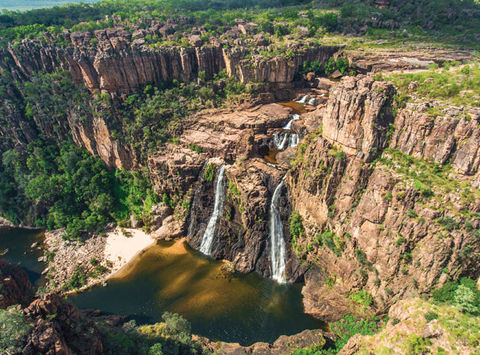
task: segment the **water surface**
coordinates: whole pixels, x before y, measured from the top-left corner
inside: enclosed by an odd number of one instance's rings
[[[20,264],[27,273],[32,283],[38,283],[40,280],[42,272],[45,264],[37,259],[42,256],[41,244],[43,240],[43,232],[38,230],[31,230],[14,228],[6,231],[0,231],[0,254],[4,254],[1,258],[12,264]],[[36,246],[32,248],[32,247],[35,242]]]
[[[323,327],[323,323],[303,313],[301,298],[301,285],[279,285],[271,280],[262,278],[256,274],[229,274],[222,270],[223,262],[209,260],[190,248],[182,241],[174,242],[162,242],[146,251],[104,287],[96,287],[70,298],[79,308],[100,310],[121,315],[129,315],[139,323],[152,323],[160,321],[163,311],[169,311],[181,314],[191,322],[193,333],[205,336],[215,340],[238,342],[245,346],[257,341],[271,342],[281,335],[291,335],[306,329],[315,329]]]
[[[45,8],[63,5],[67,4],[90,3],[94,3],[100,0],[0,0],[0,9],[15,10],[23,11],[40,8]]]

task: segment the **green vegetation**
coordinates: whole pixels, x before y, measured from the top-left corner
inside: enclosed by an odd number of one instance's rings
[[[395,85],[399,90],[399,94],[407,96],[413,94],[420,98],[424,98],[441,100],[459,106],[467,106],[480,107],[480,64],[478,62],[458,67],[452,67],[446,64],[444,68],[435,68],[425,72],[402,74],[391,74],[388,79],[393,81]],[[433,115],[438,115],[442,112],[431,111]]]
[[[191,328],[190,323],[181,316],[166,311],[162,316],[163,322],[150,325],[137,326],[134,320],[124,324],[122,328],[115,328],[105,324],[98,324],[102,337],[102,342],[104,346],[104,350],[106,354],[144,354],[148,355],[171,354],[198,354],[203,352],[199,343],[192,341]]]
[[[470,181],[462,181],[457,179],[454,171],[450,164],[441,165],[434,162],[428,161],[410,156],[399,151],[386,148],[381,157],[377,159],[377,163],[394,170],[400,181],[398,186],[402,186],[406,189],[411,186],[419,192],[421,196],[417,196],[417,202],[422,206],[443,212],[442,216],[434,221],[444,228],[448,231],[452,231],[456,229],[464,229],[473,234],[480,236],[480,232],[473,227],[472,220],[480,216],[465,209],[457,210],[453,208],[451,203],[448,199],[448,195],[453,191],[457,195],[464,204],[471,203],[480,198],[480,190],[473,187]],[[399,199],[403,198],[404,194],[401,190],[397,197]],[[416,211],[408,212],[411,217],[415,217]],[[441,207],[435,207],[436,204]]]
[[[21,220],[25,218],[33,218],[33,222],[36,226],[50,229],[66,228],[66,238],[79,238],[83,232],[100,232],[105,224],[114,220],[120,222],[129,218],[131,213],[141,217],[148,215],[152,206],[158,199],[154,193],[149,182],[141,172],[128,173],[108,170],[103,162],[86,151],[67,141],[60,147],[50,140],[37,140],[29,145],[24,155],[12,150],[3,153],[3,179],[15,186],[15,197],[12,201],[18,204],[13,205],[11,200],[1,200],[0,210],[8,212],[8,217],[15,217]]]
[[[315,241],[321,245],[327,247],[334,252],[337,256],[341,256],[343,251],[345,248],[345,242],[332,231],[325,229],[322,234],[317,234],[315,237]]]
[[[291,243],[293,248],[297,254],[298,255],[299,255],[301,251],[301,247],[299,243],[298,243],[300,238],[304,235],[304,229],[302,221],[303,221],[298,211],[293,211],[290,217],[290,227]]]
[[[318,61],[308,62],[303,63],[301,71],[305,73],[313,72],[317,75],[324,75],[329,76],[333,74],[337,70],[343,75],[349,74],[350,75],[355,75],[355,71],[348,71],[350,65],[348,59],[344,57],[339,57],[335,60],[332,56],[325,65],[324,63]]]
[[[37,38],[48,41],[49,36],[44,36],[44,31],[57,38],[57,42],[64,43],[62,33],[65,28],[74,31],[92,31],[117,25],[112,19],[119,18],[127,30],[140,23],[140,28],[147,28],[150,21],[164,22],[168,18],[180,24],[170,30],[173,39],[150,33],[145,39],[150,45],[190,45],[182,33],[190,33],[193,28],[203,28],[202,41],[207,42],[211,36],[219,37],[225,33],[225,29],[235,24],[235,19],[241,19],[255,23],[258,31],[280,43],[288,35],[298,38],[311,38],[317,41],[324,39],[338,41],[336,32],[361,33],[367,41],[356,38],[343,38],[354,46],[366,45],[379,47],[385,46],[380,39],[390,44],[402,44],[407,41],[413,43],[428,40],[441,41],[449,45],[454,43],[458,46],[464,44],[473,46],[478,45],[478,40],[474,35],[480,32],[480,26],[477,20],[479,11],[478,1],[472,0],[443,0],[434,2],[406,0],[399,3],[394,2],[389,8],[378,9],[372,1],[358,2],[351,0],[328,0],[320,2],[312,2],[308,0],[231,0],[223,2],[212,0],[105,0],[92,5],[83,4],[49,9],[41,9],[20,13],[9,11],[0,15],[0,37],[10,40],[18,41],[24,38]]]
[[[433,300],[438,303],[444,303],[456,306],[461,312],[473,313],[477,314],[480,309],[480,292],[477,288],[475,280],[463,277],[458,281],[452,281],[447,283],[442,287],[432,292]]]
[[[216,166],[211,164],[208,164],[205,169],[204,174],[204,180],[207,182],[213,182],[215,178],[216,174]]]
[[[365,290],[360,290],[351,295],[351,299],[355,302],[366,307],[372,306],[373,302],[373,298],[369,292]]]
[[[20,310],[14,307],[10,307],[9,309],[0,309],[0,353],[5,354],[10,354],[21,353],[25,342],[26,337],[30,332],[33,326],[26,321],[22,310]]]
[[[415,334],[410,334],[406,340],[405,349],[408,353],[408,354],[419,355],[424,354],[430,352],[428,348],[432,343],[430,339],[425,338]]]
[[[352,316],[344,316],[341,320],[331,324],[330,328],[333,333],[339,337],[334,344],[325,345],[322,341],[323,337],[318,339],[320,344],[315,344],[308,348],[295,350],[291,355],[336,355],[343,348],[351,337],[358,334],[363,335],[371,335],[377,333],[378,325],[376,319],[370,320],[362,319],[358,319]]]

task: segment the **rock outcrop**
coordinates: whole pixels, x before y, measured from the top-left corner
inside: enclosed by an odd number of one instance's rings
[[[122,28],[99,30],[94,33],[73,33],[65,32],[62,36],[67,45],[58,45],[53,38],[47,36],[46,41],[32,40],[24,40],[16,45],[11,44],[7,49],[0,49],[0,67],[10,73],[14,80],[25,81],[35,72],[52,72],[59,68],[70,71],[77,83],[83,83],[91,91],[97,90],[113,94],[130,93],[145,83],[159,84],[173,79],[187,81],[197,77],[200,72],[204,72],[209,79],[222,70],[226,70],[229,76],[233,76],[243,82],[260,82],[280,84],[291,84],[303,62],[316,61],[326,62],[341,47],[335,46],[322,46],[307,48],[296,46],[291,49],[295,54],[293,60],[283,55],[269,59],[256,55],[253,63],[244,57],[251,52],[243,47],[226,48],[220,43],[191,47],[163,47],[155,48],[138,39],[134,39],[130,33]]]
[[[388,313],[389,321],[385,328],[376,335],[368,336],[357,335],[351,338],[339,354],[344,355],[351,355],[361,353],[382,352],[396,354],[408,354],[418,351],[428,353],[442,349],[446,353],[452,353],[469,354],[473,353],[478,349],[479,343],[477,331],[478,327],[478,319],[473,315],[463,314],[452,306],[442,305],[435,305],[419,298],[409,298],[401,301],[392,306]]]
[[[271,344],[258,342],[246,347],[242,346],[236,343],[212,343],[208,341],[206,342],[205,347],[210,350],[230,355],[265,354],[263,355],[278,354],[290,354],[296,350],[313,346],[319,347],[319,349],[325,346],[327,342],[331,342],[336,338],[331,334],[318,330],[306,330],[301,333],[289,336],[281,336],[276,341]]]
[[[50,294],[34,301],[24,310],[25,315],[34,322],[34,327],[27,340],[27,342],[23,350],[23,354],[35,354],[39,353],[44,354],[103,354],[103,348],[100,335],[94,322],[84,317],[78,309],[72,304],[65,302],[60,295]]]
[[[4,259],[0,259],[0,308],[3,309],[16,304],[27,305],[31,302],[34,296],[34,290],[27,275],[20,266],[8,264]]]
[[[300,257],[319,267],[313,268],[305,275],[306,285],[303,291],[306,311],[326,320],[335,320],[342,313],[359,310],[348,298],[334,296],[351,294],[359,290],[367,290],[374,298],[374,307],[381,313],[401,297],[426,293],[444,283],[450,277],[468,276],[475,279],[480,275],[474,266],[479,255],[478,222],[473,216],[477,215],[480,204],[477,177],[477,151],[478,115],[475,110],[460,110],[443,106],[442,115],[434,119],[425,112],[425,104],[410,104],[399,112],[394,121],[391,111],[392,86],[385,82],[374,82],[373,76],[346,78],[333,89],[339,95],[331,95],[327,107],[310,113],[323,123],[323,131],[310,128],[311,133],[300,146],[287,180],[290,187],[293,210],[297,210],[303,218],[305,234],[296,241],[295,249]],[[452,168],[443,164],[448,161],[452,161]],[[375,90],[364,90],[365,85]],[[438,102],[431,105],[442,107]]]

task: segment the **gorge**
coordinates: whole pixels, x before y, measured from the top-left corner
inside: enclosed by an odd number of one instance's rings
[[[323,2],[261,0],[240,2],[129,0],[104,2],[20,13],[6,12],[0,16],[0,254],[0,317],[6,325],[0,339],[0,352],[12,353],[243,354],[475,353],[480,346],[480,268],[480,65],[478,59],[479,4],[453,1],[435,10],[447,15],[425,19],[431,3],[402,1]]]

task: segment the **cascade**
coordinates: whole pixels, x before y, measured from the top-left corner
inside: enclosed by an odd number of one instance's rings
[[[288,141],[289,135],[288,133],[284,132],[275,132],[273,138],[276,149],[280,151],[285,149]]]
[[[292,119],[282,128],[285,130],[290,130],[293,122],[298,120],[300,119],[300,115],[296,114],[293,114]]]
[[[225,195],[224,179],[225,177],[225,167],[223,164],[219,169],[217,174],[215,192],[214,205],[214,209],[209,221],[203,237],[200,248],[200,252],[206,255],[210,255],[212,251],[212,246],[215,233],[215,228],[218,217],[220,217],[223,210]]]
[[[315,105],[316,101],[316,99],[315,98],[311,98],[308,102],[308,105],[313,106]]]
[[[305,104],[308,97],[308,95],[306,95],[304,96],[299,100],[295,102],[299,103],[304,104]]]
[[[289,138],[289,147],[295,147],[297,146],[299,142],[299,138],[298,134],[291,134]]]
[[[286,257],[285,244],[283,232],[283,224],[278,206],[278,204],[280,197],[281,191],[284,185],[285,175],[276,188],[273,195],[270,207],[270,230],[271,252],[271,267],[272,279],[280,283],[284,283],[285,281],[284,275],[285,271],[285,261]]]

